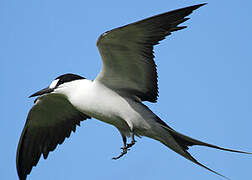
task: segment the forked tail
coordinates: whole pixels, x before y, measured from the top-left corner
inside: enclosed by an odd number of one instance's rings
[[[160,139],[161,142],[173,150],[187,159],[204,168],[214,173],[227,179],[229,179],[229,178],[211,169],[200,163],[187,151],[189,148],[189,146],[198,145],[205,146],[209,147],[226,151],[235,152],[237,153],[252,154],[252,153],[241,151],[230,149],[225,148],[210,144],[197,140],[179,133],[171,128],[165,124],[161,124],[163,130],[161,131],[163,132],[162,135],[163,135]]]

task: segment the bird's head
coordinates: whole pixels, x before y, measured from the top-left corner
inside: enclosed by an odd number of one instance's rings
[[[29,96],[30,97],[40,96],[41,95],[53,92],[56,89],[61,86],[67,85],[65,84],[76,80],[85,79],[84,77],[74,74],[68,73],[66,74],[64,74],[54,79],[49,86]]]

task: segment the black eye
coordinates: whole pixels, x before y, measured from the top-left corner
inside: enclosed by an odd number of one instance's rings
[[[67,73],[69,74],[65,74],[60,76],[55,79],[55,80],[58,79],[60,80],[58,81],[56,87],[64,83],[72,81],[82,79],[86,79],[83,77],[75,74]]]

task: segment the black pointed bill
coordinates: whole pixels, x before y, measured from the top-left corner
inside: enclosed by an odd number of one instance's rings
[[[45,88],[29,96],[30,97],[28,98],[37,96],[52,92],[54,89],[52,88],[46,87],[48,88]]]

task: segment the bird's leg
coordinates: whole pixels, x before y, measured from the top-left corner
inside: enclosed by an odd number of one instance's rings
[[[135,138],[134,137],[134,132],[131,137],[132,138],[131,143],[127,144],[127,146],[126,146],[129,151],[128,147],[129,148],[132,147],[136,142]]]
[[[132,134],[132,138],[131,143],[127,144],[127,141],[126,136],[122,135],[124,145],[121,149],[123,150],[119,156],[115,157],[111,158],[115,160],[116,160],[120,158],[126,154],[128,150],[131,150],[129,148],[133,146],[134,145],[136,141],[135,142],[134,134]]]
[[[126,136],[122,134],[123,143],[124,145],[121,149],[123,150],[119,156],[111,158],[114,160],[116,160],[120,158],[127,153],[128,148],[127,147],[127,140]]]

